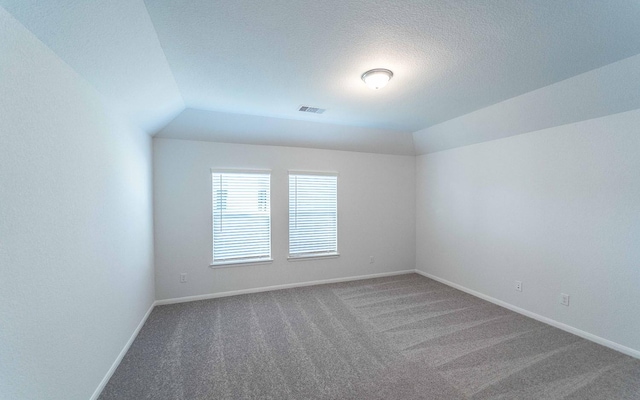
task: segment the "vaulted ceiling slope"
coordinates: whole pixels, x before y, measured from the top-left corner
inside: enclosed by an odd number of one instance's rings
[[[445,122],[616,62],[640,53],[640,3],[636,0],[547,0],[527,1],[497,0],[480,2],[473,0],[392,1],[388,0],[263,1],[243,0],[216,2],[205,0],[0,0],[0,4],[73,68],[147,131],[166,137],[330,148],[412,155],[411,142],[416,140],[419,153],[487,139],[482,132],[465,132],[471,139],[449,140],[440,128]],[[360,82],[361,73],[377,66],[394,71],[394,78],[383,90],[373,91]],[[323,115],[303,114],[296,109],[304,104],[328,109]]]
[[[184,104],[143,1],[117,0],[99,0],[95,1],[73,0],[0,0],[0,5],[10,13],[63,60],[90,83],[108,100],[136,124],[148,132],[155,133],[184,109]]]
[[[424,129],[413,133],[416,154],[425,154],[540,130],[623,112],[640,109],[640,54],[628,58],[507,100]]]
[[[186,109],[155,136],[155,137],[219,142],[301,147],[402,155],[414,155],[413,135],[408,132],[398,132],[390,130],[331,124],[309,121],[236,114],[190,109]]]

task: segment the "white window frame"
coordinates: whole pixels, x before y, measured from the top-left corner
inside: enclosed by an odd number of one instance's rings
[[[222,268],[246,265],[269,264],[273,262],[272,253],[273,255],[272,242],[272,230],[271,197],[271,189],[272,177],[271,170],[236,169],[214,169],[212,168],[210,172],[211,182],[211,194],[212,198],[211,211],[211,229],[210,231],[212,235],[211,240],[211,253],[212,261],[210,265],[211,268]],[[269,177],[268,213],[269,217],[269,253],[268,257],[262,257],[239,259],[235,260],[231,259],[225,259],[217,261],[214,258],[215,235],[213,231],[214,227],[214,221],[213,196],[215,196],[214,190],[213,179],[214,173],[227,174],[259,174],[268,175]]]
[[[290,192],[287,197],[289,202],[288,206],[288,220],[287,224],[288,230],[288,239],[287,243],[288,247],[288,261],[299,261],[329,258],[336,258],[340,256],[339,249],[339,207],[338,203],[339,191],[339,175],[337,172],[317,171],[289,170],[287,180],[287,186],[290,191],[290,180],[292,175],[307,175],[328,176],[332,176],[336,178],[336,246],[335,251],[320,253],[303,253],[291,254],[291,232],[290,217],[291,209]]]

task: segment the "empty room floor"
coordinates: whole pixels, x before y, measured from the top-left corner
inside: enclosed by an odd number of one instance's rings
[[[563,399],[640,399],[640,360],[630,357],[416,274],[398,276],[259,293],[156,307],[100,397],[101,400],[120,399]]]

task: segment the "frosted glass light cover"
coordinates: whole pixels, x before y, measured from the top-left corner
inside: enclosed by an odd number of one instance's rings
[[[393,75],[392,71],[385,69],[374,69],[364,73],[362,76],[362,80],[372,89],[379,89],[385,86],[389,81]]]

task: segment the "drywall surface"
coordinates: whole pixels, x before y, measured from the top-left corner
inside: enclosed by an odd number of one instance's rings
[[[301,119],[296,105],[305,104],[329,109],[321,118],[328,123],[365,126],[406,131],[415,131],[624,58],[640,53],[640,8],[637,0],[595,1],[568,1],[546,0],[524,1],[403,1],[373,0],[275,1],[145,0],[146,7],[188,107],[236,113],[249,113],[273,117]],[[384,90],[372,91],[359,79],[364,71],[382,67],[394,71],[394,77]]]
[[[154,200],[156,287],[157,300],[327,279],[414,269],[415,263],[415,157],[312,149],[217,143],[154,138]],[[272,264],[248,265],[214,269],[209,267],[212,260],[211,168],[240,169],[271,169],[272,256],[274,260]],[[338,258],[297,261],[287,261],[288,249],[288,170],[331,171],[339,173],[338,184]],[[187,283],[179,283],[179,273],[187,273]],[[370,265],[369,256],[375,256],[375,262]]]
[[[150,133],[156,132],[185,108],[183,101],[143,1],[118,0],[65,1],[18,0],[0,0],[2,6],[98,91],[107,101],[136,126]]]
[[[95,90],[4,10],[0,10],[0,163],[0,399],[86,400],[90,398],[154,300],[151,177],[151,145],[149,137],[112,116]]]
[[[417,269],[636,350],[640,350],[640,314],[637,309],[640,299],[640,148],[640,109],[595,119],[417,157]],[[560,305],[560,293],[570,294],[570,307]],[[515,290],[515,280],[524,282],[522,293]]]
[[[154,136],[163,138],[245,144],[269,145],[351,151],[386,154],[407,155],[414,155],[413,135],[409,132],[397,131],[323,123],[319,122],[322,115],[309,114],[307,121],[217,112],[201,110],[186,109]]]
[[[480,110],[447,121],[413,133],[416,154],[425,154],[539,130],[627,111],[640,108],[640,54],[628,58],[507,100]]]

